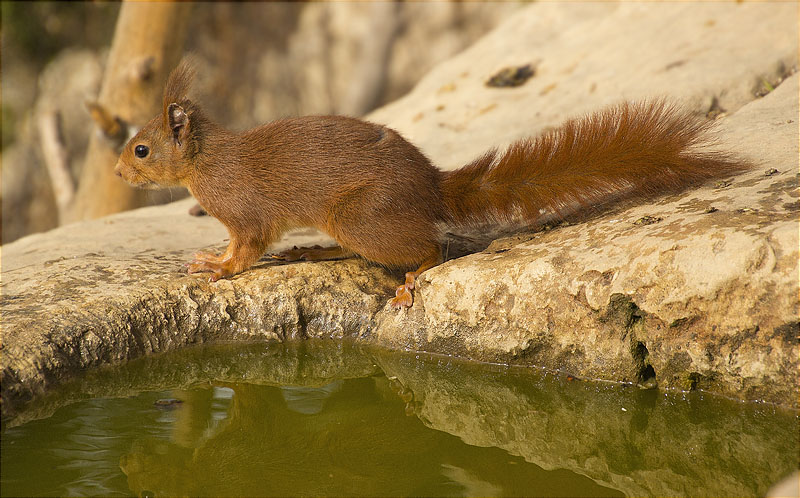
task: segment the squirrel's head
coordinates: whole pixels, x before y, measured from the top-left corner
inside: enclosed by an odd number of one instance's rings
[[[202,117],[197,107],[186,97],[194,72],[190,64],[184,60],[170,74],[164,92],[162,114],[152,119],[126,144],[115,167],[116,174],[132,185],[144,188],[186,185],[193,170],[193,160],[200,148],[198,131]]]

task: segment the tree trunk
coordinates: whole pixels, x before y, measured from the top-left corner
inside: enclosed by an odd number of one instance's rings
[[[97,132],[91,135],[85,166],[82,171],[75,202],[68,217],[70,221],[94,218],[142,206],[146,201],[145,192],[130,187],[114,174],[113,170],[123,145],[135,132],[161,111],[161,96],[164,83],[169,72],[181,58],[191,4],[187,2],[147,2],[125,1],[121,7],[98,100],[90,105],[90,112],[97,123]]]
[[[401,6],[400,2],[374,2],[371,6],[368,34],[360,39],[361,51],[359,59],[354,65],[353,73],[349,76],[353,83],[343,97],[341,106],[336,109],[341,114],[352,116],[362,116],[379,105],[388,80],[391,61],[391,54],[400,31],[403,22]]]

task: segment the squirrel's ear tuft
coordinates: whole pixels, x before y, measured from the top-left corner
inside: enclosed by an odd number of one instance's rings
[[[165,87],[163,97],[163,109],[164,125],[169,132],[173,129],[170,123],[170,106],[174,104],[186,105],[185,103],[189,89],[193,81],[195,72],[194,67],[190,59],[184,58],[170,74]]]
[[[182,146],[186,141],[189,134],[189,129],[190,125],[189,118],[184,109],[176,103],[170,103],[167,108],[167,113],[168,126],[172,137],[178,146]]]

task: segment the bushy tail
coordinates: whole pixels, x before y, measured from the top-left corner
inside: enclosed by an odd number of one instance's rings
[[[515,142],[502,155],[492,150],[460,169],[444,173],[442,191],[450,223],[465,225],[489,222],[506,222],[520,218],[529,222],[541,219],[561,218],[574,212],[616,200],[646,197],[680,190],[691,185],[747,168],[746,164],[723,153],[698,150],[709,141],[703,136],[711,123],[663,101],[619,104],[580,119],[574,119],[540,136]]]

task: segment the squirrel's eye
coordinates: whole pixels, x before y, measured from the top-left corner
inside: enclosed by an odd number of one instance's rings
[[[135,148],[135,156],[139,158],[143,158],[147,156],[149,152],[149,148],[147,146],[143,145],[137,145]]]

